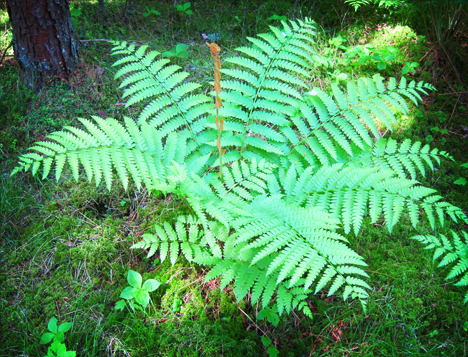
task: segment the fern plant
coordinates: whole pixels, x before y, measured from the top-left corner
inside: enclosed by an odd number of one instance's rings
[[[115,78],[123,77],[124,96],[128,98],[127,106],[142,101],[147,104],[136,120],[126,117],[122,123],[114,119],[80,119],[85,129],[70,127],[49,136],[49,140],[39,142],[20,158],[15,173],[21,170],[36,172],[42,167],[44,179],[53,171],[57,180],[62,174],[67,162],[78,181],[80,163],[88,179],[98,185],[102,179],[110,190],[115,174],[126,189],[131,179],[139,189],[143,186],[184,197],[194,216],[179,217],[177,221],[155,224],[154,234],[147,234],[131,248],[149,249],[149,256],[159,252],[161,259],[168,257],[173,265],[181,253],[189,261],[210,267],[206,280],[221,278],[221,289],[233,282],[236,298],[241,299],[250,292],[253,304],[259,302],[265,307],[275,298],[279,314],[298,309],[311,316],[306,297],[326,288],[329,295],[340,293],[344,299],[358,298],[365,307],[369,289],[364,259],[348,246],[348,239],[359,232],[366,216],[375,222],[382,217],[389,232],[407,212],[415,229],[421,218],[428,220],[432,228],[443,227],[445,220],[467,220],[462,210],[444,201],[433,189],[421,186],[416,180],[448,154],[408,140],[401,143],[380,138],[378,124],[391,130],[396,121],[395,111],[408,112],[407,99],[416,103],[431,85],[392,79],[385,83],[378,76],[347,83],[344,89],[333,83],[330,92],[309,86],[314,40],[314,23],[307,21],[283,22],[282,30],[271,26],[271,33],[248,39],[253,46],[239,48],[240,55],[224,59],[231,67],[222,69],[217,45],[210,45],[215,64],[214,101],[197,91],[201,85],[188,81],[189,74],[159,56],[159,52],[117,43],[112,53],[121,57],[114,65],[122,66]],[[453,244],[448,236],[414,237],[432,248],[436,248],[436,256],[450,252],[444,264],[460,260],[449,277],[466,272],[466,233],[462,237],[455,233]],[[466,275],[458,284],[466,284]]]

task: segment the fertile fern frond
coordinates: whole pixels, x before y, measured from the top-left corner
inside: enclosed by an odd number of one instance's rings
[[[451,230],[453,241],[445,235],[439,233],[439,236],[429,235],[418,235],[411,238],[414,239],[426,245],[426,249],[435,249],[433,260],[443,257],[443,258],[439,265],[441,267],[451,264],[452,268],[445,280],[449,280],[458,276],[460,280],[454,285],[459,286],[468,286],[468,234],[463,231],[461,235]],[[464,302],[468,303],[468,293],[464,297]]]
[[[160,134],[155,128],[145,124],[139,128],[131,118],[125,118],[125,126],[111,118],[105,120],[99,117],[93,117],[94,123],[86,119],[79,119],[88,131],[72,127],[65,127],[66,131],[56,132],[47,137],[51,141],[41,141],[29,149],[33,151],[19,157],[19,165],[12,174],[22,170],[28,171],[31,167],[33,175],[42,167],[44,179],[49,174],[55,161],[55,176],[57,181],[62,174],[65,164],[68,163],[75,179],[78,180],[80,163],[83,167],[89,182],[94,178],[97,186],[103,178],[109,191],[112,185],[114,169],[125,188],[127,188],[130,177],[140,189],[143,182],[149,188],[158,186],[166,180],[169,165],[173,162],[183,163],[187,154],[186,149],[187,135],[174,133],[170,134],[166,139],[164,145]]]

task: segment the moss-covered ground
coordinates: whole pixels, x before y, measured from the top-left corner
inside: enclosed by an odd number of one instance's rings
[[[350,237],[352,248],[365,257],[372,290],[365,315],[359,303],[320,293],[308,300],[314,319],[293,313],[282,317],[278,326],[255,318],[260,307],[251,305],[248,299],[237,303],[231,288],[220,291],[218,281],[204,282],[205,271],[180,258],[174,266],[146,256],[144,251],[130,249],[155,223],[189,213],[189,207],[176,198],[130,187],[126,192],[116,183],[112,191],[64,176],[58,183],[20,174],[9,178],[17,156],[33,143],[65,125],[76,125],[78,117],[135,115],[139,107],[126,109],[110,54],[111,45],[102,40],[125,40],[147,45],[164,53],[179,43],[188,44],[188,58],[171,58],[209,91],[213,68],[205,37],[215,39],[222,49],[221,57],[227,56],[238,46],[247,43],[246,37],[267,31],[269,25],[279,25],[278,20],[268,19],[275,14],[292,18],[310,16],[318,22],[317,55],[311,86],[326,87],[331,81],[372,75],[379,71],[383,77],[400,76],[405,63],[419,62],[416,73],[407,75],[433,83],[438,91],[424,97],[424,103],[399,118],[399,124],[392,134],[382,127],[382,135],[421,141],[449,152],[456,161],[445,160],[435,172],[419,180],[437,189],[451,203],[468,210],[467,186],[453,184],[459,178],[467,179],[468,169],[459,165],[468,161],[468,82],[459,80],[448,62],[440,60],[424,30],[424,24],[417,10],[386,10],[373,5],[356,12],[342,1],[200,1],[191,4],[192,16],[178,11],[173,1],[135,1],[135,14],[126,16],[125,0],[107,1],[106,23],[96,1],[71,1],[71,7],[80,11],[74,20],[81,43],[81,64],[68,82],[52,78],[39,93],[32,93],[21,86],[11,47],[0,67],[0,356],[45,356],[47,347],[38,343],[53,316],[61,322],[73,322],[73,329],[65,335],[67,348],[85,356],[267,356],[260,337],[266,334],[283,356],[468,356],[468,305],[462,304],[466,290],[444,280],[448,269],[438,269],[431,252],[409,237],[417,233],[405,219],[390,233],[379,224],[365,224],[359,235]],[[116,311],[114,307],[127,283],[126,276],[130,269],[164,284],[151,295],[153,303],[145,312]],[[369,60],[357,65],[345,53],[348,47],[368,44],[379,52],[394,46],[399,54],[380,71],[377,62]],[[2,1],[0,9],[0,55],[7,47],[11,39],[5,5]],[[143,16],[149,9],[157,10],[161,15]],[[416,231],[421,234],[430,232],[430,228],[423,225]]]

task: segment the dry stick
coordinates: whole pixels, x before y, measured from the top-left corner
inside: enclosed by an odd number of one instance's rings
[[[468,94],[468,91],[459,91],[461,92],[446,93],[442,94],[438,94],[438,96],[454,95],[459,94]]]
[[[238,309],[253,323],[256,327],[257,328],[265,335],[263,336],[267,336],[267,334],[252,320],[248,314],[246,314],[238,305]]]
[[[90,39],[88,40],[79,40],[79,42],[94,42],[101,41],[106,42],[110,42],[113,40],[103,39]]]
[[[9,48],[13,45],[13,41],[12,40],[6,49],[5,49],[3,54],[0,60],[0,65],[1,65],[6,54]]]

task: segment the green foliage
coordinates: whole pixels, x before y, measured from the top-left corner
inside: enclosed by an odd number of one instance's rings
[[[268,347],[267,352],[268,356],[270,356],[274,357],[278,356],[279,352],[277,348],[273,346],[270,345],[272,345],[272,341],[266,337],[264,336],[261,337],[262,344],[266,347]]]
[[[461,279],[454,285],[461,286],[468,286],[468,245],[465,243],[468,242],[468,234],[463,231],[461,235],[456,232],[451,231],[453,242],[445,235],[441,234],[437,236],[429,235],[412,237],[417,240],[427,245],[426,249],[435,249],[433,260],[443,257],[442,261],[438,264],[440,268],[449,264],[455,263],[445,280],[453,279],[461,274]],[[468,292],[465,296],[464,303],[468,302]]]
[[[162,284],[154,279],[148,279],[142,285],[142,276],[137,272],[130,270],[128,271],[127,280],[130,286],[125,288],[121,293],[120,296],[123,300],[117,301],[115,308],[117,310],[122,310],[126,307],[125,301],[126,300],[130,307],[133,312],[135,309],[142,310],[146,308],[150,301],[149,293],[154,291]]]
[[[57,320],[54,316],[48,323],[48,329],[50,332],[43,334],[40,340],[40,344],[47,344],[52,341],[51,345],[48,348],[48,353],[46,357],[54,357],[52,356],[61,357],[76,357],[76,351],[67,351],[66,345],[63,343],[65,339],[64,334],[72,328],[73,324],[71,323],[63,323],[58,326],[57,324]]]
[[[184,58],[188,58],[189,52],[188,50],[189,46],[184,44],[177,44],[176,47],[172,48],[171,50],[167,51],[162,54],[162,57],[171,57]]]
[[[40,141],[20,158],[19,165],[14,172],[31,170],[34,175],[42,166],[44,179],[54,170],[56,180],[60,178],[67,162],[77,180],[81,163],[89,182],[94,178],[97,186],[103,179],[110,190],[114,171],[126,189],[131,179],[139,189],[142,185],[182,198],[190,207],[192,215],[154,225],[155,234],[148,234],[132,248],[149,248],[149,257],[158,251],[162,261],[167,257],[174,266],[181,251],[187,260],[210,268],[205,281],[220,277],[220,289],[233,282],[236,299],[241,300],[251,291],[251,303],[261,303],[264,309],[275,299],[279,315],[297,309],[312,317],[306,298],[325,289],[328,297],[340,292],[343,299],[356,298],[366,307],[370,286],[366,283],[365,259],[350,246],[351,231],[358,235],[367,217],[374,223],[383,218],[390,233],[406,212],[415,228],[424,216],[433,230],[443,227],[446,219],[466,219],[462,210],[444,201],[433,189],[421,186],[415,179],[448,154],[408,140],[401,143],[380,138],[379,127],[385,126],[389,131],[396,122],[395,111],[408,112],[407,98],[416,104],[431,85],[402,78],[398,84],[393,77],[385,84],[379,76],[346,83],[346,88],[333,84],[329,92],[308,86],[313,60],[314,25],[311,21],[283,23],[282,29],[271,27],[271,32],[249,39],[253,46],[237,48],[241,55],[225,59],[232,67],[222,69],[223,76],[219,116],[225,118],[221,138],[215,124],[215,107],[207,96],[195,92],[201,86],[186,80],[189,74],[164,59],[156,59],[159,53],[124,43],[116,46],[113,53],[122,57],[115,65],[125,65],[116,73],[116,78],[122,77],[128,106],[143,101],[147,103],[136,120],[127,117],[123,124],[113,119],[80,120],[86,130],[70,126],[49,136],[52,141]],[[218,167],[218,149],[222,145],[224,166]],[[131,289],[141,289],[136,280]],[[462,251],[454,248],[454,255]]]
[[[257,320],[262,320],[266,318],[274,327],[277,327],[279,323],[279,319],[277,307],[275,304],[272,308],[266,307],[259,311],[257,315]]]
[[[176,10],[180,12],[182,12],[188,15],[192,15],[193,13],[191,9],[190,10],[191,4],[192,3],[188,2],[181,5],[176,5]]]
[[[146,10],[143,14],[144,17],[147,17],[151,15],[155,15],[157,16],[161,15],[161,13],[154,9],[150,9],[147,7],[146,6]]]

